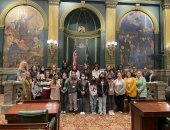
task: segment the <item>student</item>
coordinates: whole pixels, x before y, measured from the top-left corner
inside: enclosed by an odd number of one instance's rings
[[[97,83],[97,89],[98,97],[99,107],[99,111],[100,115],[106,115],[106,103],[108,91],[108,83],[103,72],[101,72],[99,76],[99,79]]]
[[[112,79],[112,75],[108,75],[107,78],[108,83],[109,87],[108,92],[108,105],[109,113],[108,111],[109,115],[114,115],[114,111],[113,108],[115,104],[114,91],[114,80]]]
[[[76,114],[78,109],[77,104],[77,85],[78,79],[76,75],[76,73],[77,72],[73,71],[71,73],[70,79],[69,77],[65,82],[66,82],[65,86],[66,84],[66,88],[68,88],[69,102],[69,110],[70,112],[74,111]]]
[[[78,81],[78,92],[80,99],[80,114],[85,114],[85,109],[87,97],[89,89],[89,84],[87,80],[85,78],[85,73],[81,73],[81,77],[80,75],[81,80]]]
[[[65,81],[67,80],[67,76],[66,72],[64,72],[62,73],[61,86],[60,93],[60,97],[61,101],[60,99],[61,105],[61,113],[64,114],[66,113],[67,104],[68,96],[68,89],[66,88]]]
[[[90,82],[89,88],[89,92],[90,102],[91,110],[92,114],[96,114],[96,110],[97,98],[98,98],[97,93],[97,86],[95,77],[93,76]]]
[[[60,100],[60,94],[61,82],[59,78],[59,73],[56,73],[55,75],[54,73],[54,77],[50,84],[51,91],[50,98],[52,100]]]
[[[33,98],[34,100],[38,100],[41,99],[42,90],[41,83],[41,79],[40,75],[37,75],[34,80],[32,84],[32,92]]]

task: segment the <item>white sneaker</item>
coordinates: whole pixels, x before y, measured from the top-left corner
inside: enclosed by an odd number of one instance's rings
[[[85,115],[85,112],[82,112],[83,115]]]
[[[114,111],[112,111],[112,115],[115,115]]]
[[[66,114],[66,111],[63,111],[63,114]]]
[[[102,116],[102,113],[99,114]]]
[[[61,114],[65,113],[63,112],[65,111],[61,111]]]
[[[84,112],[80,112],[80,115],[84,114],[82,113]]]

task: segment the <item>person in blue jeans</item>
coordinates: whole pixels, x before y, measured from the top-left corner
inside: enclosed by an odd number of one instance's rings
[[[67,104],[68,96],[68,92],[66,87],[65,82],[67,78],[67,74],[65,72],[62,74],[61,85],[60,94],[61,108],[61,113],[64,114],[66,113]]]
[[[93,76],[90,81],[89,88],[89,94],[90,102],[91,110],[92,114],[96,114],[96,110],[97,98],[98,98],[97,93],[97,86],[95,77]]]
[[[81,77],[80,75],[81,80],[78,81],[78,92],[80,99],[80,114],[85,114],[85,109],[87,97],[89,89],[89,83],[86,79],[85,81],[85,73],[81,73]]]

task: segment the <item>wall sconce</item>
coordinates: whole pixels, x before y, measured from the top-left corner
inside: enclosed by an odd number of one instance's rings
[[[108,46],[107,50],[108,52],[108,54],[111,58],[113,56],[113,52],[115,48],[115,45],[116,47],[118,43],[114,41],[110,41],[112,42],[108,42],[107,45]]]
[[[49,51],[52,57],[53,59],[54,57],[54,56],[56,53],[58,45],[58,41],[56,40],[47,40],[48,48]]]

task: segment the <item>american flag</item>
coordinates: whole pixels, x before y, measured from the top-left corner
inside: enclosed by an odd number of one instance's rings
[[[72,62],[74,67],[75,64],[76,66],[77,57],[77,53],[75,49],[73,52],[73,56],[72,59],[73,57],[73,62]]]

